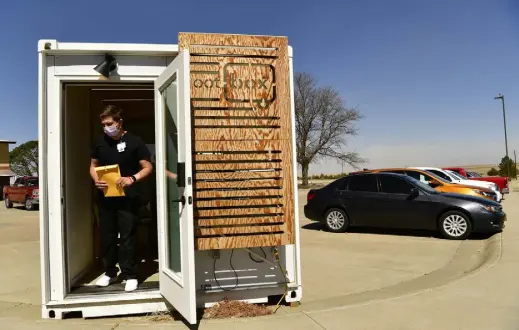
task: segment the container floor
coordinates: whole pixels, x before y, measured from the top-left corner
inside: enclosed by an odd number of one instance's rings
[[[119,281],[107,287],[97,287],[95,284],[98,279],[104,274],[101,268],[99,266],[94,268],[90,271],[80,280],[76,286],[72,287],[70,294],[93,294],[97,293],[101,294],[111,292],[124,292],[124,288],[125,284]],[[154,260],[141,260],[138,269],[138,274],[139,286],[138,291],[145,290],[155,290],[159,288],[158,260]]]

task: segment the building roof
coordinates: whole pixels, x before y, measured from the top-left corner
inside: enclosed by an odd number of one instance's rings
[[[0,143],[15,144],[16,144],[16,141],[8,140],[0,140]]]

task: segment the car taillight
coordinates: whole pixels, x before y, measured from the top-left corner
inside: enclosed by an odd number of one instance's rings
[[[307,201],[309,201],[315,198],[315,193],[313,191],[309,191],[307,195]]]

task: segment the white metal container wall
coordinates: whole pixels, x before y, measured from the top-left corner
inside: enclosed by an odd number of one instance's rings
[[[167,309],[159,291],[101,295],[69,299],[66,291],[64,247],[66,243],[63,233],[61,197],[63,183],[60,169],[62,153],[61,100],[61,84],[69,81],[91,83],[104,82],[92,68],[103,60],[105,52],[115,55],[119,64],[118,75],[118,82],[153,82],[178,52],[177,45],[125,44],[59,43],[54,40],[44,40],[39,42],[39,135],[40,147],[39,151],[40,167],[40,242],[41,258],[42,314],[45,319],[51,317],[48,312],[53,311],[56,318],[61,318],[64,311],[83,311],[83,317],[152,312]],[[267,263],[259,264],[251,262],[247,251],[240,249],[234,258],[237,268],[250,269],[250,265],[254,266],[257,272],[251,277],[240,279],[245,286],[250,285],[250,289],[231,292],[219,292],[215,293],[199,292],[197,299],[199,305],[210,304],[225,297],[248,300],[252,302],[259,301],[271,295],[283,293],[283,287],[272,285],[284,281]],[[288,302],[301,300],[302,293],[301,284],[299,219],[297,209],[297,192],[294,197],[296,208],[294,223],[296,244],[280,247],[283,265],[288,273],[290,292],[294,291],[294,296],[290,294],[285,298]],[[211,281],[213,262],[207,251],[196,251],[195,256],[198,286]],[[226,251],[222,251],[222,255],[218,263],[218,271],[230,272],[230,280],[220,282],[232,282],[234,274],[226,262]],[[292,109],[294,109],[292,66],[292,52],[290,47],[289,51],[290,61]],[[298,173],[294,152],[294,173]],[[295,122],[292,126],[295,146]],[[294,180],[294,191],[297,191],[297,180]]]

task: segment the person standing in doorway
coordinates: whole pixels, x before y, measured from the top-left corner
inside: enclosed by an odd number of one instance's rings
[[[121,280],[126,281],[125,291],[129,292],[136,290],[138,286],[137,269],[137,263],[135,259],[136,233],[136,228],[138,221],[139,197],[138,184],[152,173],[153,169],[150,152],[141,138],[129,132],[125,131],[123,127],[122,110],[114,105],[107,105],[100,115],[101,124],[105,133],[97,137],[91,152],[90,174],[96,186],[100,191],[97,201],[99,212],[99,222],[101,241],[101,255],[105,274],[96,282],[96,286],[105,287],[116,282],[118,278],[118,269],[116,265],[118,261],[121,272]],[[104,197],[103,191],[107,186],[106,182],[100,181],[94,167],[119,164],[121,176],[117,183],[125,192],[125,197]],[[119,234],[119,250],[117,248]]]

